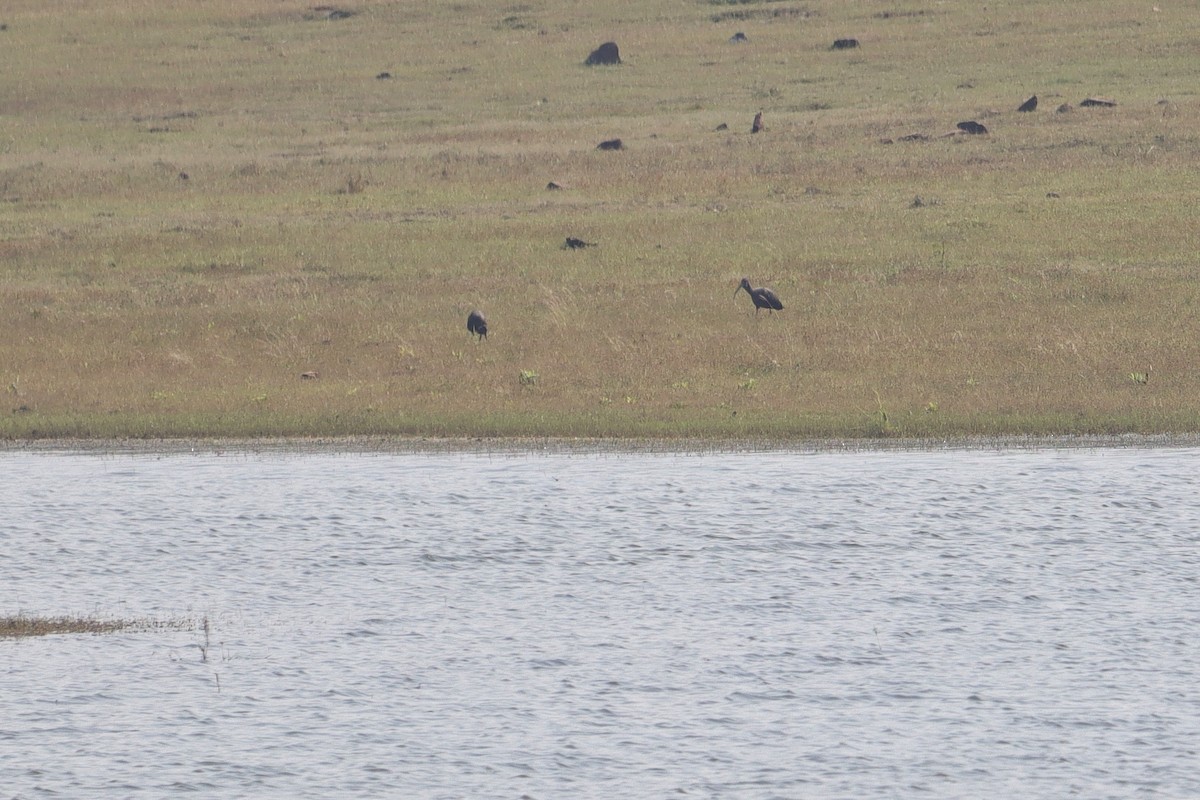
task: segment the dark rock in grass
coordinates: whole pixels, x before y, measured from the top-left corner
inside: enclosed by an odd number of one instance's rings
[[[1056,108],[1056,113],[1068,113],[1073,111],[1073,107],[1068,103],[1064,103]]]
[[[573,250],[596,246],[595,243],[591,243],[575,237],[567,237],[563,246],[562,249],[571,249]]]
[[[557,191],[562,190],[565,188],[562,184],[552,181],[550,181],[546,186],[546,190],[553,191]]]
[[[841,38],[834,41],[831,48],[835,50],[852,49],[859,47],[859,41],[855,38]]]
[[[730,37],[729,42],[734,44],[747,42],[748,39],[744,32],[739,31]]]
[[[978,134],[987,134],[988,132],[987,128],[983,125],[975,121],[964,121],[957,124],[957,128],[961,131],[967,134],[977,135]]]
[[[715,131],[725,131],[729,129],[727,123],[720,123],[715,129]]]
[[[1089,97],[1080,102],[1080,107],[1114,107],[1117,105],[1116,101],[1109,98],[1095,97]]]
[[[379,73],[375,76],[377,80],[387,80],[393,78],[390,72],[385,71]]]
[[[599,143],[596,149],[608,151],[615,151],[624,149],[623,141],[617,137],[616,139],[606,140]]]
[[[1036,110],[1038,102],[1038,97],[1035,95],[1029,98],[1017,108],[1017,112],[1031,112]]]
[[[480,341],[488,336],[488,326],[487,321],[482,313],[478,310],[474,310],[469,313],[466,326],[471,335],[477,335]]]
[[[584,63],[589,66],[604,65],[616,65],[621,63],[618,45],[614,42],[605,42],[593,51],[587,58]]]

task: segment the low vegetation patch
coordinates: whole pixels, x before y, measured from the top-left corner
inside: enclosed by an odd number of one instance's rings
[[[147,630],[168,627],[177,629],[191,623],[173,622],[164,622],[159,620],[115,618],[86,616],[61,616],[55,617],[18,614],[0,617],[0,638],[20,638],[58,634],[100,634],[133,630]]]

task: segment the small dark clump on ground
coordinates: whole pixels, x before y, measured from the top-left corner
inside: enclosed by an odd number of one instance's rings
[[[604,65],[616,65],[621,63],[618,45],[614,42],[605,42],[589,54],[584,63],[589,66]]]
[[[563,246],[563,249],[580,249],[595,246],[595,243],[587,242],[581,239],[574,237],[567,237]]]
[[[599,143],[596,149],[610,151],[622,150],[624,147],[622,140],[618,138],[614,139],[606,140]]]
[[[467,329],[471,335],[477,335],[481,341],[488,336],[488,323],[482,312],[473,309],[468,316],[466,325]]]
[[[859,41],[855,38],[841,38],[834,41],[830,49],[838,50],[845,49],[853,49],[859,47]]]
[[[986,127],[976,121],[964,121],[957,124],[957,128],[965,133],[976,135],[989,133]]]
[[[1037,96],[1033,95],[1020,105],[1017,110],[1019,112],[1031,112],[1037,109],[1038,100]]]

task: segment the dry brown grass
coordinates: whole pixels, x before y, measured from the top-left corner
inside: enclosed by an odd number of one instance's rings
[[[0,436],[320,435],[361,433],[776,436],[1200,430],[1194,182],[1200,115],[1193,70],[1199,21],[1183,9],[1092,2],[1085,18],[1066,4],[886,3],[531,3],[508,7],[361,2],[348,20],[325,20],[301,3],[213,2],[181,9],[150,3],[17,3],[5,9],[7,62],[0,164]],[[776,289],[787,310],[757,317],[735,288],[742,274]],[[626,64],[588,69],[581,60],[602,40],[619,41]],[[492,335],[480,345],[465,332],[465,314],[476,306],[488,315]],[[990,135],[941,137],[963,118],[983,121]],[[1116,97],[1115,109],[1080,109],[1077,101],[1093,93]],[[568,234],[600,243],[580,252],[559,248]],[[598,153],[596,142],[619,135],[627,149]],[[1035,91],[1042,105],[1031,115],[1013,109]],[[844,35],[863,42],[854,52],[828,49]],[[750,118],[762,108],[768,130],[751,137]]]

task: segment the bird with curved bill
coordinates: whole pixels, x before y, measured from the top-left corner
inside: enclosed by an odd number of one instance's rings
[[[735,296],[740,290],[745,290],[749,295],[754,303],[756,316],[758,311],[765,308],[771,313],[776,310],[783,310],[784,306],[774,291],[765,287],[753,288],[748,279],[744,277],[735,291]]]

